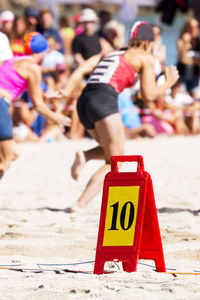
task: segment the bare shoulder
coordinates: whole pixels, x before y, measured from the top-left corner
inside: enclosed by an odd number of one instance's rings
[[[142,69],[150,69],[154,68],[155,60],[155,59],[152,54],[148,53],[145,53],[145,54],[141,56],[141,61]]]
[[[32,59],[28,59],[24,58],[26,59],[21,59],[17,61],[16,60],[15,67],[17,71],[20,75],[21,76],[26,79],[30,78],[30,76],[40,76],[41,71],[40,66],[35,63]]]
[[[141,71],[144,66],[152,65],[154,62],[153,56],[150,54],[144,51],[140,51],[139,49],[129,49],[125,52],[124,56],[126,60],[127,59],[132,66],[139,72]]]

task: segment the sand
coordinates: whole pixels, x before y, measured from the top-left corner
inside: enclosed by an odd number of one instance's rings
[[[14,163],[0,183],[0,266],[0,299],[114,299],[126,300],[137,299],[200,299],[200,275],[175,275],[154,272],[154,265],[153,261],[139,260],[137,272],[127,273],[122,270],[121,264],[106,263],[105,270],[116,271],[112,274],[96,275],[86,272],[93,270],[97,238],[101,201],[100,193],[89,205],[87,213],[83,214],[68,214],[63,210],[72,204],[75,200],[79,196],[90,176],[103,163],[99,161],[89,162],[82,172],[77,183],[70,176],[70,169],[76,149],[86,149],[96,144],[93,140],[87,139],[73,141],[65,139],[59,142],[40,144],[26,144],[20,145],[21,157]],[[139,139],[126,142],[126,153],[143,155],[145,168],[152,176],[166,265],[169,272],[171,267],[177,272],[186,272],[193,273],[200,270],[200,136],[190,137],[160,137],[153,140],[147,139]],[[13,268],[24,268],[23,272],[12,270],[2,269],[9,266]],[[87,273],[72,273],[63,271],[63,269],[82,271]],[[81,262],[85,264],[70,265]]]

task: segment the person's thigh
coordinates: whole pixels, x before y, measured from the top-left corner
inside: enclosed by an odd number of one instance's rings
[[[99,137],[97,132],[96,129],[87,129],[88,133],[90,134],[93,139],[95,139],[99,144]]]
[[[124,138],[125,140],[123,124],[122,123],[120,113],[116,113],[111,115],[110,115],[103,119],[99,121],[95,122],[95,130],[98,136],[98,140],[103,149],[104,149],[105,159],[107,163],[110,163],[110,157],[113,155],[122,155],[124,151]]]

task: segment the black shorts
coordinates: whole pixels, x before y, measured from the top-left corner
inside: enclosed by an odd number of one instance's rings
[[[110,115],[118,112],[118,105],[117,98],[118,94],[114,88],[107,84],[101,83],[95,83],[93,84],[88,84],[84,89],[81,95],[78,100],[77,109],[80,120],[86,129],[94,129],[94,123]]]

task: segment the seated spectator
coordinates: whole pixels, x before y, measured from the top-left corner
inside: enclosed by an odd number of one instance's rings
[[[43,130],[45,126],[45,118],[38,113],[34,108],[33,110],[33,105],[28,95],[27,90],[18,101],[14,102],[13,107],[12,114],[11,112],[14,129],[13,134],[14,132],[14,138],[16,142],[33,141],[38,141],[39,136],[41,135]],[[42,91],[46,91],[47,87],[46,86],[42,81],[41,83],[41,87]]]
[[[156,132],[151,124],[142,124],[138,111],[131,98],[128,94],[124,92],[118,95],[118,105],[124,127],[125,133],[128,138],[135,138],[141,136],[145,136],[153,138],[156,134]]]
[[[171,94],[166,96],[166,100],[168,104],[168,106],[172,107],[172,109],[181,111],[185,122],[190,132],[190,133],[195,134],[199,133],[199,128],[200,130],[199,123],[199,115],[200,103],[199,101],[192,98],[189,94],[182,91],[181,85],[181,81],[179,80],[171,89]]]
[[[167,103],[165,99],[165,94],[155,101],[150,103],[149,102],[150,114],[147,115],[142,117],[142,122],[145,124],[150,124],[154,126],[155,131],[159,134],[165,134],[169,135],[178,134],[188,134],[188,130],[183,118],[181,111],[180,111],[176,109],[172,109]]]
[[[55,28],[54,23],[54,19],[53,15],[51,11],[47,9],[44,9],[40,11],[39,18],[39,22],[37,31],[38,31],[43,34],[46,38],[53,37],[56,41],[57,44],[56,49],[63,54],[65,53],[64,44],[62,39],[57,28]]]
[[[18,56],[23,55],[25,54],[24,47],[24,36],[27,32],[27,27],[26,18],[23,16],[17,16],[14,21],[13,30],[10,38],[10,42],[11,48],[13,52],[14,56]]]
[[[47,120],[46,118],[45,122],[43,130],[42,130],[39,139],[38,137],[38,142],[52,142],[58,140],[59,140],[60,137],[63,136],[63,129],[55,122],[51,120]],[[53,112],[57,112],[62,113],[63,106],[60,100],[58,99],[50,98],[52,99],[45,99],[45,101],[46,103]]]
[[[37,118],[37,113],[35,110],[31,109],[28,103],[23,101],[24,100],[20,99],[15,102],[13,107],[12,109],[12,113],[13,131],[13,135],[14,141],[18,143],[28,141],[37,141],[38,137],[31,127]]]

